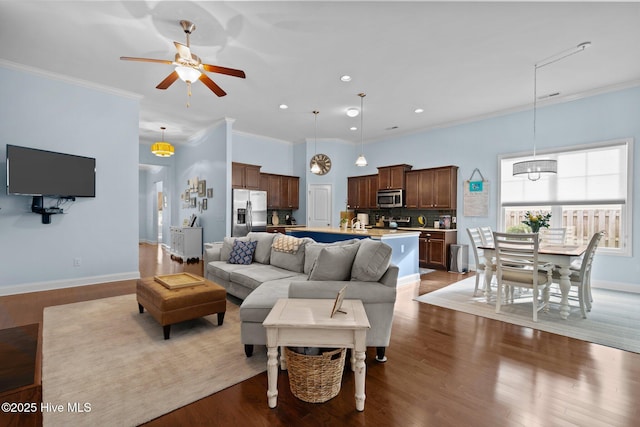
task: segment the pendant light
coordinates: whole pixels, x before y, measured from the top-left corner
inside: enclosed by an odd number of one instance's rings
[[[174,155],[175,151],[174,147],[169,143],[164,141],[164,135],[165,127],[161,127],[162,133],[162,141],[156,142],[151,146],[151,152],[157,156],[162,157],[169,157]]]
[[[537,107],[537,71],[538,69],[554,63],[582,51],[592,44],[589,42],[583,42],[575,47],[552,56],[534,65],[534,83],[533,87],[534,91],[533,116],[533,159],[514,163],[513,168],[513,176],[522,175],[526,174],[528,179],[532,181],[538,181],[543,173],[557,173],[557,160],[553,159],[540,159],[536,158],[536,129]]]
[[[321,173],[321,169],[317,162],[316,160],[315,162],[315,157],[317,154],[317,116],[320,112],[315,110],[313,111],[314,117],[314,160],[312,161],[312,165],[310,171],[311,173],[316,174],[316,175]]]
[[[364,167],[368,165],[368,163],[363,153],[363,118],[364,114],[363,107],[363,98],[367,95],[364,93],[359,93],[358,95],[361,99],[361,107],[360,111],[361,123],[360,127],[361,133],[361,147],[360,154],[355,163],[356,166],[360,167]]]

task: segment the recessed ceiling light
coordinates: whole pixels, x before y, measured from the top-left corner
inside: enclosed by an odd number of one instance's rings
[[[352,80],[351,76],[347,75],[344,75],[340,77],[340,80],[343,82],[350,82]]]
[[[357,108],[351,107],[352,108],[348,108],[346,111],[347,116],[351,117],[355,117],[359,115],[359,111]]]
[[[358,128],[354,126],[353,126],[351,127],[350,128],[351,131],[356,131]]]
[[[424,109],[420,108],[417,108],[413,111],[416,113],[420,113],[424,112]]]
[[[279,108],[284,110],[289,108],[288,105],[284,104],[280,104],[279,107]]]

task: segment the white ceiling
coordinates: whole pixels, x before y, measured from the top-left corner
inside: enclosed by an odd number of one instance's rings
[[[161,126],[167,126],[166,140],[183,144],[223,117],[234,118],[234,130],[295,142],[314,137],[313,110],[318,109],[317,137],[359,142],[361,134],[348,128],[360,125],[360,118],[347,118],[345,110],[361,103],[357,94],[364,91],[364,140],[368,141],[532,107],[534,63],[589,40],[593,47],[538,71],[538,96],[558,92],[565,98],[640,84],[640,3],[467,2],[322,2],[300,1],[262,2],[44,1],[0,1],[0,60],[124,91],[141,95],[140,136],[144,143],[159,139]],[[186,108],[187,96],[185,83],[178,81],[165,91],[154,89],[172,70],[170,65],[121,61],[120,55],[173,60],[175,52],[173,41],[186,42],[179,21],[189,19],[198,26],[191,38],[191,49],[207,63],[245,70],[247,79],[208,73],[229,94],[219,99],[200,82],[194,83],[190,109]],[[352,81],[344,84],[339,78],[344,74],[352,75]],[[277,108],[281,102],[290,105],[288,111]],[[425,109],[420,115],[412,112],[418,107]]]

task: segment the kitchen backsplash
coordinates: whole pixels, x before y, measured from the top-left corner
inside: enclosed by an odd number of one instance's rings
[[[456,228],[456,224],[452,221],[457,214],[456,210],[422,210],[399,208],[394,208],[390,209],[359,209],[354,211],[357,213],[369,213],[369,225],[375,225],[376,215],[388,217],[410,217],[411,221],[411,227],[423,227],[418,221],[418,216],[423,215],[426,219],[426,227],[432,228],[435,221],[439,221],[441,215],[450,215],[452,219],[451,228]]]

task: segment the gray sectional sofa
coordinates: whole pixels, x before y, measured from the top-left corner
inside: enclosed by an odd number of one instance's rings
[[[389,343],[395,302],[398,267],[390,264],[391,248],[381,241],[369,239],[356,239],[333,243],[318,243],[309,238],[297,238],[280,234],[261,232],[251,232],[246,237],[234,238],[225,237],[224,242],[206,244],[204,257],[206,278],[226,288],[227,293],[243,300],[240,307],[241,329],[241,341],[245,346],[245,352],[248,357],[252,355],[254,345],[266,345],[266,333],[262,323],[278,299],[283,298],[334,299],[340,289],[346,285],[345,299],[361,299],[372,328],[367,333],[367,346],[377,348],[376,357],[377,361],[386,361],[385,350]]]

